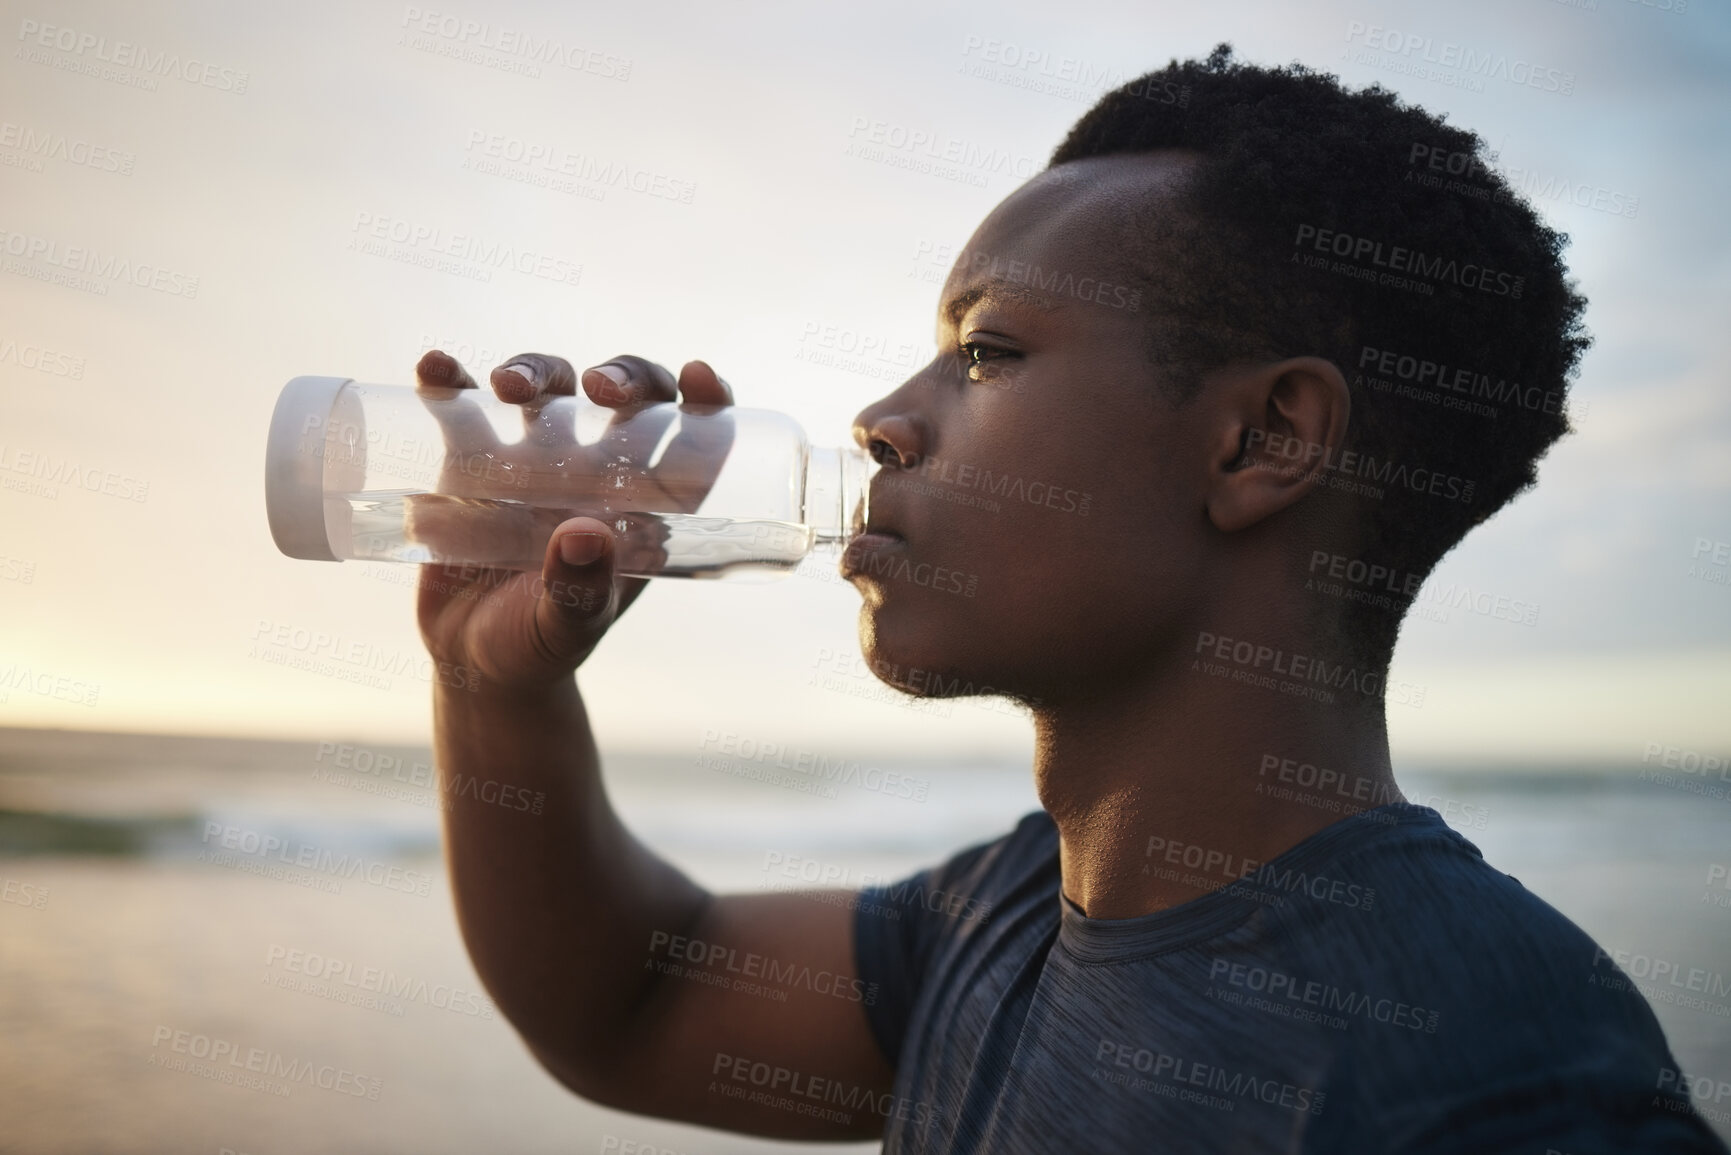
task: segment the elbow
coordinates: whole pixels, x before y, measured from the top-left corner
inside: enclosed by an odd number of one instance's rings
[[[584,1099],[602,1106],[617,1108],[621,1105],[609,1086],[605,1073],[606,1063],[575,1058],[546,1046],[539,1045],[527,1035],[522,1035],[527,1049],[545,1071],[568,1090]]]
[[[536,1039],[524,1032],[518,1031],[527,1049],[545,1071],[570,1092],[592,1103],[611,1109],[636,1113],[655,1113],[641,1086],[634,1086],[632,1074],[635,1065],[620,1045],[598,1045],[581,1048],[572,1047],[568,1040],[559,1045]]]

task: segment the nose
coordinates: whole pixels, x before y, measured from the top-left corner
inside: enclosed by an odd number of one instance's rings
[[[854,420],[852,431],[855,442],[881,466],[889,468],[913,468],[927,451],[927,430],[924,423],[913,415],[896,408],[893,402],[896,395],[892,394],[861,411]]]

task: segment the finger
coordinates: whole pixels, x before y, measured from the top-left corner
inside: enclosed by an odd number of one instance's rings
[[[696,512],[711,489],[731,449],[735,434],[733,415],[724,408],[712,411],[680,412],[680,429],[669,442],[652,471],[653,478],[673,507],[688,514]]]
[[[584,372],[580,380],[586,394],[598,405],[612,410],[609,420],[601,430],[594,447],[613,461],[637,463],[639,469],[647,465],[647,461],[674,416],[674,411],[643,413],[655,406],[675,402],[678,396],[678,385],[674,375],[661,365],[633,355],[622,355]]]
[[[617,414],[588,448],[603,481],[603,496],[612,510],[655,509],[652,461],[670,426],[681,417],[679,411],[673,404],[661,404],[629,415],[627,419]]]
[[[403,511],[403,533],[405,542],[425,547],[432,556],[448,563],[506,569],[533,568],[536,551],[534,508],[526,505],[482,503],[441,493],[407,494]]]
[[[448,450],[469,453],[489,451],[498,448],[499,440],[491,424],[470,397],[463,395],[462,391],[476,389],[476,382],[456,359],[440,350],[430,350],[420,359],[416,369],[418,396],[440,427]]]
[[[576,427],[577,411],[574,401],[560,399],[562,395],[544,395],[540,399],[522,406],[525,429],[524,439],[527,444],[552,448],[573,446],[577,438]]]
[[[594,403],[610,408],[631,410],[652,404],[678,400],[678,386],[673,374],[661,365],[633,355],[621,355],[585,371],[581,378],[584,391]]]
[[[501,401],[522,406],[526,442],[539,445],[569,445],[575,440],[575,409],[567,405],[547,410],[544,403],[556,397],[575,395],[576,373],[568,360],[552,355],[525,353],[513,357],[491,371],[490,383],[496,395]]]
[[[677,401],[678,385],[674,375],[661,365],[633,355],[622,355],[583,373],[582,384],[587,395],[597,404],[614,410],[597,440],[596,449],[616,461],[637,463],[639,473],[647,467],[648,459],[675,415],[671,407],[663,412],[644,414],[643,410]]]
[[[514,404],[527,404],[547,395],[571,395],[575,393],[576,374],[569,362],[563,358],[546,354],[525,353],[514,356],[490,372],[490,383],[500,400]]]
[[[665,510],[657,506],[654,512],[638,511],[624,511],[613,514],[608,521],[613,538],[614,569],[616,573],[635,575],[656,575],[665,572],[670,559],[668,543],[673,531],[669,525]]]
[[[685,403],[704,405],[728,405],[733,403],[733,395],[730,387],[705,361],[693,360],[681,368],[677,383],[680,395]]]
[[[476,384],[469,374],[457,360],[441,350],[433,349],[427,351],[416,365],[417,387],[425,389],[456,388],[477,388]]]
[[[588,655],[616,613],[614,582],[613,536],[605,523],[593,517],[576,517],[561,523],[548,541],[542,569],[543,588],[534,613],[535,644],[542,657],[557,665],[575,665]]]
[[[680,429],[664,450],[653,474],[673,507],[688,513],[696,511],[710,491],[734,439],[734,424],[727,415],[717,415],[715,409],[733,404],[732,388],[705,361],[693,360],[682,368],[678,381],[682,399]],[[686,406],[697,406],[696,412],[686,412]]]

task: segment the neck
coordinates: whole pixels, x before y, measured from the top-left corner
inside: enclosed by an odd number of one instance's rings
[[[1035,712],[1035,780],[1041,802],[1059,827],[1063,893],[1091,918],[1120,919],[1151,913],[1200,897],[1349,815],[1402,799],[1392,776],[1380,699],[1327,704],[1192,669],[1192,654],[1162,669],[1118,682],[1113,689],[1082,699],[1044,706]]]

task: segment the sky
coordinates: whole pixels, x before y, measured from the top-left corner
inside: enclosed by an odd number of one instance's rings
[[[674,365],[702,356],[732,382],[740,403],[792,413],[819,444],[844,442],[852,416],[926,359],[945,258],[1044,158],[1105,87],[1227,39],[1250,62],[1302,62],[1360,86],[1376,81],[1482,135],[1569,245],[1596,341],[1575,384],[1580,430],[1546,457],[1539,486],[1471,535],[1430,579],[1431,610],[1404,630],[1394,676],[1423,690],[1422,705],[1389,708],[1396,763],[1636,763],[1654,746],[1731,754],[1731,421],[1727,172],[1731,18],[1696,0],[1116,3],[966,5],[636,4],[123,4],[37,1],[3,6],[0,93],[0,725],[424,742],[431,689],[417,676],[409,565],[293,562],[274,549],[263,514],[263,448],[271,408],[284,381],[309,372],[408,385],[420,351],[437,344],[482,373],[514,351],[556,351],[580,366],[632,351]],[[689,750],[714,731],[817,750],[993,759],[1026,757],[1029,724],[998,702],[910,703],[881,688],[857,663],[853,589],[815,567],[770,586],[655,581],[586,666],[580,680],[605,746]],[[1425,55],[1463,50],[1521,61],[1542,83],[1488,77],[1464,87],[1411,67]],[[273,640],[287,633],[356,643],[410,671],[366,685],[360,669]],[[431,247],[461,238],[535,254],[539,274],[465,261],[434,268]],[[921,170],[917,149],[869,150],[873,138],[930,140],[990,163]],[[516,49],[551,41],[564,52],[539,64]],[[119,278],[64,267],[74,249]],[[1507,621],[1470,604],[1529,606]]]

